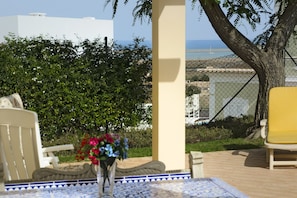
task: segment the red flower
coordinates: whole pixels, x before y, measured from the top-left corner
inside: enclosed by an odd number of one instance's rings
[[[90,162],[92,162],[92,164],[97,165],[99,165],[99,160],[96,158]]]
[[[97,148],[92,148],[92,151],[94,155],[99,156],[100,150]]]
[[[80,148],[82,148],[87,144],[88,144],[90,138],[88,134],[86,134],[83,139],[82,139]]]
[[[120,138],[120,136],[115,134],[110,134],[106,133],[108,134],[104,134],[99,137],[90,137],[87,133],[84,137],[81,142],[81,144],[77,152],[76,158],[78,161],[83,160],[88,157],[92,164],[97,165],[98,165],[100,160],[105,160],[109,157],[115,157],[119,159],[124,159],[128,148],[127,141],[124,141],[124,138]]]
[[[76,159],[77,160],[79,161],[84,160],[85,156],[83,152],[80,150],[77,152]]]
[[[108,143],[113,143],[114,141],[113,136],[112,138],[111,134],[105,134],[105,137]]]
[[[99,139],[95,137],[91,137],[93,138],[90,138],[89,144],[92,146],[94,146],[98,145],[99,141]]]
[[[92,164],[97,165],[98,165],[98,159],[94,156],[89,156],[90,161],[91,159]]]

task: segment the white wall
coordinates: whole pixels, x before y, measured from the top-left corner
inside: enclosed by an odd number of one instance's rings
[[[228,72],[219,72],[219,69],[215,72],[208,73],[210,79],[209,100],[209,118],[212,119],[216,114],[218,110],[217,108],[220,108],[219,109],[225,105],[227,101],[230,101],[228,99],[232,98],[234,95],[230,92],[227,90],[232,90],[232,86],[230,87],[226,87],[226,90],[216,90],[216,84],[221,83],[225,83],[227,82],[237,84],[244,84],[248,81],[249,81],[251,77],[253,74],[253,70],[250,70],[250,72],[237,72],[235,73],[230,71]],[[235,116],[240,114],[239,111],[247,111],[247,105],[252,105],[250,104],[258,98],[254,98],[256,99],[248,101],[242,99],[238,99],[234,101],[229,104],[228,108],[224,109],[223,116],[224,114],[224,118],[228,116]],[[224,98],[222,102],[222,106],[218,107],[216,107],[216,103],[218,96],[218,95],[222,95],[223,92],[226,97],[227,98]],[[250,82],[250,84],[258,84],[258,79],[256,75]],[[248,104],[245,103],[247,102]]]
[[[16,33],[18,32],[17,17],[0,17],[0,42],[2,43],[4,40],[4,36],[8,36],[9,33],[13,33],[17,35]]]
[[[104,42],[104,37],[108,37],[109,40],[113,40],[114,35],[113,30],[113,20],[101,20],[95,19],[91,17],[81,18],[70,18],[48,17],[42,14],[36,14],[37,16],[30,15],[24,16],[14,16],[0,17],[0,42],[4,42],[4,36],[8,36],[9,33],[13,33],[15,36],[26,37],[38,36],[53,37],[57,39],[66,39],[71,40],[74,42],[78,42],[86,39],[93,40],[96,38],[100,38]]]

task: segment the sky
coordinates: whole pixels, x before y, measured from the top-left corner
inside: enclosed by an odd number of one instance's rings
[[[120,0],[116,16],[112,18],[112,9],[111,4],[105,7],[105,0],[0,0],[1,4],[0,11],[0,16],[4,16],[27,15],[34,12],[45,13],[49,17],[64,17],[71,18],[94,17],[98,19],[114,19],[114,40],[132,40],[136,37],[144,38],[146,40],[152,40],[151,22],[149,25],[146,20],[141,24],[138,19],[133,27],[133,20],[132,11],[136,4],[135,5],[136,0],[130,0],[127,5],[123,5],[123,0]],[[200,16],[197,7],[193,11],[189,0],[186,0],[186,40],[220,40],[219,38],[213,29],[210,23],[205,15]],[[249,27],[244,25],[239,27],[244,34],[251,38],[252,38],[259,33],[248,31]]]

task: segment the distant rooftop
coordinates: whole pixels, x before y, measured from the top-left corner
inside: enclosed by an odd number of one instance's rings
[[[188,70],[195,70],[199,72],[212,72],[210,73],[217,72],[235,72],[254,73],[254,70],[246,63],[236,55],[232,53],[232,55],[225,56],[217,58],[210,59],[196,60],[190,60],[186,61],[186,66]]]
[[[29,13],[30,16],[46,16],[46,13],[43,13],[36,12],[32,13]]]

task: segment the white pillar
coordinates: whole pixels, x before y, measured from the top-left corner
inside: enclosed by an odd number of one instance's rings
[[[153,35],[152,33],[153,43],[152,47],[153,53],[153,143],[152,148],[153,156],[153,160],[159,160],[166,164],[166,170],[174,170],[185,169],[185,0],[153,0],[152,13],[153,11],[152,23]]]
[[[202,152],[195,151],[191,151],[190,154],[190,158],[191,172],[192,178],[202,178],[204,177],[203,162],[203,156]]]

